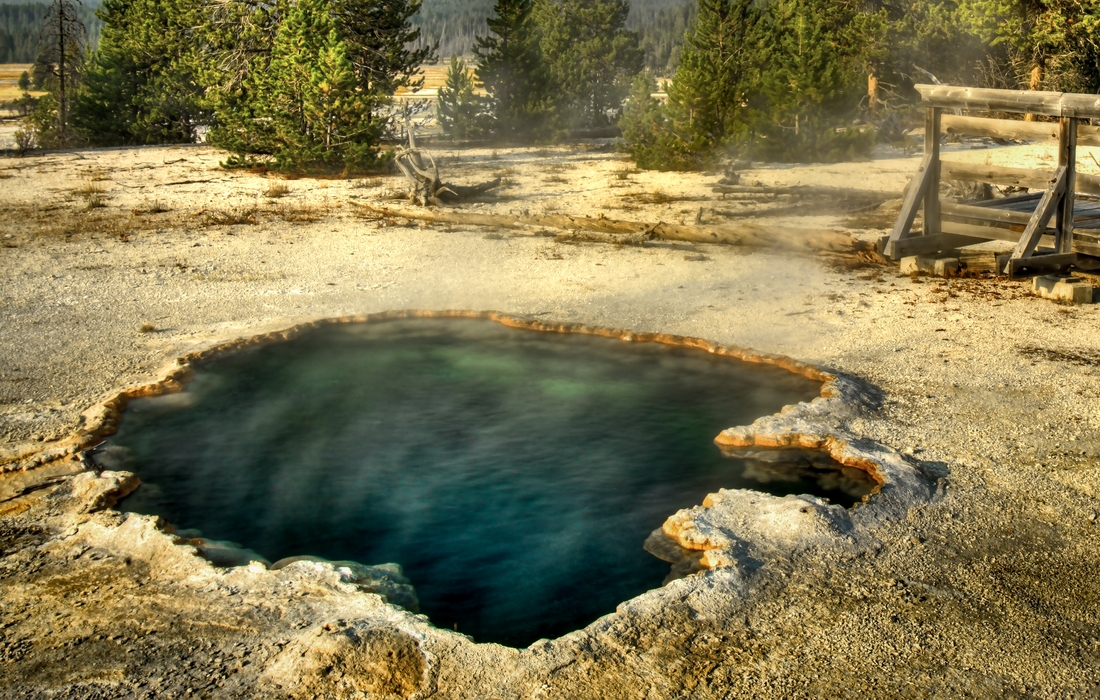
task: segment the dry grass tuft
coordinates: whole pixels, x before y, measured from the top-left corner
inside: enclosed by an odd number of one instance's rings
[[[157,200],[154,200],[153,203],[146,207],[142,208],[141,207],[131,210],[131,214],[135,216],[159,214],[172,211]]]
[[[156,326],[152,323],[147,322],[140,325],[137,332],[144,334],[154,332],[158,330]]]
[[[232,226],[233,225],[253,225],[258,223],[258,213],[256,207],[244,209],[213,210],[204,212],[206,225]]]
[[[373,178],[358,178],[351,181],[351,188],[356,189],[376,188],[381,186],[383,182],[382,178],[375,177]]]
[[[291,223],[312,223],[320,220],[323,216],[323,212],[316,207],[305,205],[284,205],[275,209],[275,213],[285,221]]]
[[[73,194],[79,197],[90,198],[105,194],[106,190],[104,186],[97,183],[97,181],[89,180],[84,182],[81,186],[73,190]]]
[[[289,185],[281,181],[272,181],[264,193],[265,197],[274,199],[286,196],[290,193],[290,189]]]
[[[613,178],[619,181],[625,181],[630,179],[630,177],[638,172],[636,168],[632,167],[626,167],[615,170],[613,173]]]
[[[100,208],[107,207],[106,198],[100,195],[93,195],[87,198],[84,210],[89,211]]]
[[[544,179],[544,183],[550,183],[567,184],[571,181],[564,177],[556,175],[552,175]]]

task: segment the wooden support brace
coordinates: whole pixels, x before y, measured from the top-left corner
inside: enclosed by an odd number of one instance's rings
[[[1061,117],[1060,122],[1060,132],[1058,158],[1059,165],[1066,168],[1066,182],[1063,197],[1057,210],[1056,223],[1056,252],[1063,254],[1073,253],[1073,239],[1076,175],[1076,153],[1078,126],[1078,119],[1070,117]]]
[[[987,239],[968,236],[947,234],[915,236],[895,242],[893,249],[899,258],[916,255],[924,255],[987,242]]]
[[[899,261],[900,257],[894,253],[894,245],[897,241],[910,236],[910,231],[918,209],[923,202],[931,178],[932,154],[926,154],[905,195],[900,213],[883,251],[883,256]]]
[[[940,147],[942,110],[937,107],[928,107],[926,115],[925,144],[926,155],[930,157],[930,164],[928,170],[928,182],[924,197],[923,224],[923,235],[932,235],[940,233],[941,216],[939,192],[940,174]]]
[[[1032,257],[1035,249],[1050,219],[1061,202],[1061,198],[1066,191],[1067,175],[1067,166],[1059,166],[1052,181],[1040,201],[1031,219],[1020,238],[1011,256],[1012,260],[1018,260]],[[1008,274],[1012,275],[1013,264],[1011,261],[1004,271]]]
[[[1019,276],[1024,273],[1033,274],[1058,270],[1063,270],[1077,263],[1078,257],[1076,253],[1066,254],[1049,254],[1033,256],[1025,258],[1010,258],[1004,271],[1007,276],[1012,277]]]

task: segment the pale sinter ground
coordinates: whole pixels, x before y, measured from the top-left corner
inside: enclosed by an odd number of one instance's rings
[[[521,651],[474,643],[395,609],[321,571],[269,572],[259,568],[214,569],[140,519],[104,512],[81,516],[90,481],[48,477],[80,468],[70,459],[5,477],[0,512],[0,697],[350,696],[366,690],[388,696],[465,698],[562,697],[1079,696],[1099,694],[1100,404],[1098,306],[1065,307],[1031,297],[1026,281],[909,279],[890,267],[840,267],[813,256],[658,243],[642,247],[561,244],[542,231],[430,226],[365,216],[356,207],[402,185],[394,176],[355,180],[291,180],[283,197],[266,197],[274,179],[217,167],[224,155],[205,146],[68,152],[0,159],[0,318],[0,447],[13,459],[76,431],[83,413],[124,388],[156,381],[185,352],[311,320],[397,309],[496,309],[516,316],[694,336],[790,356],[867,381],[874,406],[820,417],[822,429],[864,436],[911,456],[937,495],[861,534],[860,546],[811,546],[760,562],[756,570],[722,569],[690,577],[635,600],[583,631]],[[470,210],[693,222],[701,209],[743,207],[709,194],[716,176],[636,172],[620,154],[590,147],[440,150],[446,177],[470,183],[501,175],[509,186]],[[884,149],[873,162],[810,167],[764,166],[741,173],[747,182],[844,186],[900,191],[920,160]],[[1054,150],[1044,146],[974,149],[964,144],[946,157],[1026,167],[1049,167]],[[860,216],[859,236],[877,238],[892,222],[892,207]],[[757,219],[763,223],[843,229],[844,216]],[[1082,171],[1100,170],[1082,147]]]

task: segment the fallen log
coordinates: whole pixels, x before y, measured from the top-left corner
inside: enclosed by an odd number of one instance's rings
[[[504,228],[518,228],[528,226],[554,228],[570,231],[590,231],[605,234],[618,234],[624,237],[623,241],[608,238],[608,242],[629,242],[626,237],[644,233],[651,240],[679,241],[697,243],[717,243],[736,246],[817,252],[848,252],[861,249],[864,245],[851,235],[838,232],[743,223],[736,226],[671,224],[662,222],[651,223],[609,219],[602,216],[596,218],[549,214],[538,215],[484,214],[455,210],[399,209],[356,203],[357,207],[381,217]]]
[[[838,187],[802,185],[796,186],[778,187],[732,185],[714,185],[711,192],[723,194],[790,195],[836,197],[851,199],[874,200],[885,200],[901,198],[902,192],[895,192]]]

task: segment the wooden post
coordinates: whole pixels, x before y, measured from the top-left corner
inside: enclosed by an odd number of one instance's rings
[[[923,235],[933,235],[941,233],[941,219],[939,193],[940,171],[940,153],[941,107],[928,107],[926,117],[925,152],[928,163],[928,183],[925,191],[923,213]]]
[[[1056,253],[1065,254],[1073,252],[1073,236],[1076,178],[1076,154],[1078,119],[1073,117],[1061,117],[1058,156],[1058,165],[1066,167],[1066,189],[1057,212],[1056,225]]]

